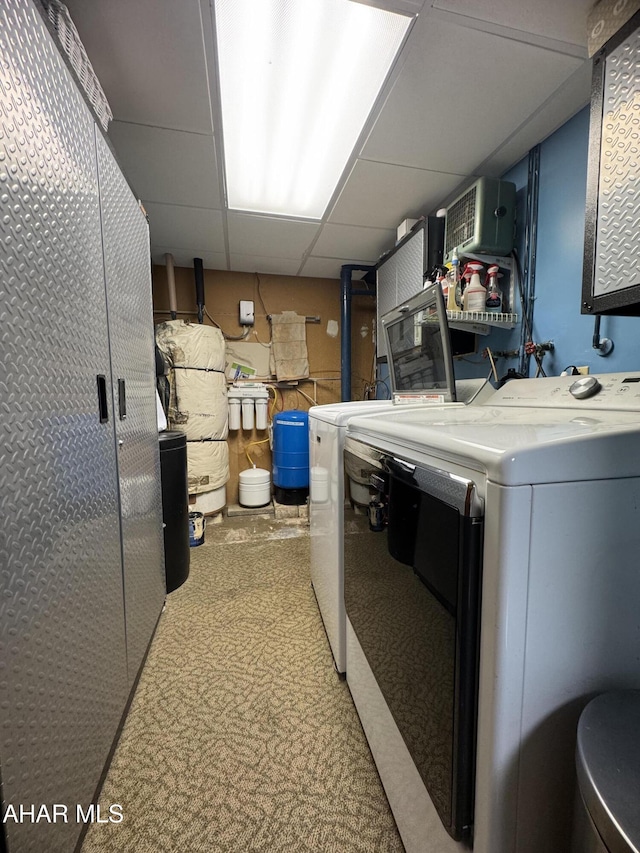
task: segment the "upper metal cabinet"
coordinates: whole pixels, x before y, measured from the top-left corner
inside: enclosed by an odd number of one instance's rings
[[[640,315],[640,67],[637,60],[640,49],[640,11],[594,56],[589,151],[582,300],[581,313],[598,314]]]
[[[431,216],[427,220],[423,220],[390,251],[376,266],[377,288],[377,342],[376,351],[378,359],[386,356],[386,346],[381,318],[401,302],[415,295],[422,289],[426,272],[433,266],[442,261],[444,221]]]
[[[107,388],[111,380],[93,119],[35,6],[27,0],[0,3],[0,293],[2,372],[0,379],[0,502],[2,521],[0,528],[0,740],[3,810],[10,804],[68,804],[73,817],[66,823],[4,822],[9,853],[65,853],[73,849],[82,826],[75,821],[75,804],[88,805],[94,795],[128,696],[120,544],[118,490],[112,407],[107,398],[106,423],[99,416],[97,376],[103,376]]]
[[[135,680],[163,605],[165,596],[163,528],[156,404],[155,361],[148,222],[101,133],[96,129],[96,137],[111,359],[121,508],[123,566],[129,684]]]

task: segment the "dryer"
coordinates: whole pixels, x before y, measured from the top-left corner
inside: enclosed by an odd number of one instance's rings
[[[309,411],[309,441],[310,483],[309,512],[311,547],[311,581],[338,673],[344,673],[346,668],[346,615],[344,605],[343,545],[343,507],[345,498],[343,468],[343,448],[347,425],[354,416],[376,417],[385,414],[395,419],[400,419],[411,410],[439,405],[453,406],[476,405],[487,401],[494,392],[493,387],[484,379],[456,380],[457,403],[448,403],[397,405],[388,400],[357,401],[311,407]],[[351,500],[367,505],[370,497],[368,487],[352,481],[350,489]]]
[[[470,846],[481,853],[562,853],[569,849],[574,788],[575,731],[580,712],[596,692],[640,686],[640,570],[640,373],[511,381],[481,406],[408,411],[401,417],[354,417],[346,427],[345,471],[356,465],[368,480],[372,501],[385,507],[379,525],[345,505],[344,556],[348,683],[404,843],[408,853],[447,853]]]
[[[343,590],[343,517],[344,487],[342,454],[346,425],[355,414],[379,416],[384,413],[398,420],[413,408],[453,407],[485,401],[493,394],[493,387],[484,379],[455,381],[446,314],[440,285],[427,288],[382,316],[382,325],[385,331],[393,401],[361,401],[313,407],[309,412],[310,466],[310,493],[311,579],[337,670],[344,674],[346,663],[345,634],[346,619]],[[359,483],[357,474],[351,479],[350,500],[366,506],[370,498],[368,485]]]

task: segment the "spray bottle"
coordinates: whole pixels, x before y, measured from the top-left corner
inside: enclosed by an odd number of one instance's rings
[[[501,313],[503,309],[503,296],[498,286],[499,268],[497,265],[492,265],[487,269],[488,283],[486,302],[486,311],[493,313]]]
[[[457,299],[458,291],[460,287],[459,276],[459,261],[457,247],[453,249],[451,263],[451,269],[449,275],[449,283],[446,307],[447,311],[459,311],[460,309]]]
[[[471,261],[465,266],[465,274],[470,276],[470,281],[464,293],[464,310],[469,311],[484,311],[487,294],[486,288],[482,285],[480,274],[484,269],[483,265],[479,262]]]

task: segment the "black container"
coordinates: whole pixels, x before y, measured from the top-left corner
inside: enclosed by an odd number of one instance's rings
[[[188,579],[190,564],[188,487],[187,468],[187,450],[186,435],[179,431],[167,431],[159,433],[164,533],[165,561],[167,594],[181,586]]]

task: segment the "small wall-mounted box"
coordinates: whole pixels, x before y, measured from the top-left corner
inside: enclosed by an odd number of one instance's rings
[[[418,220],[416,219],[404,219],[397,228],[397,233],[396,242],[398,242],[405,236],[409,233]]]
[[[254,325],[255,320],[254,313],[254,302],[252,301],[240,300],[239,305],[239,321],[240,325]]]

